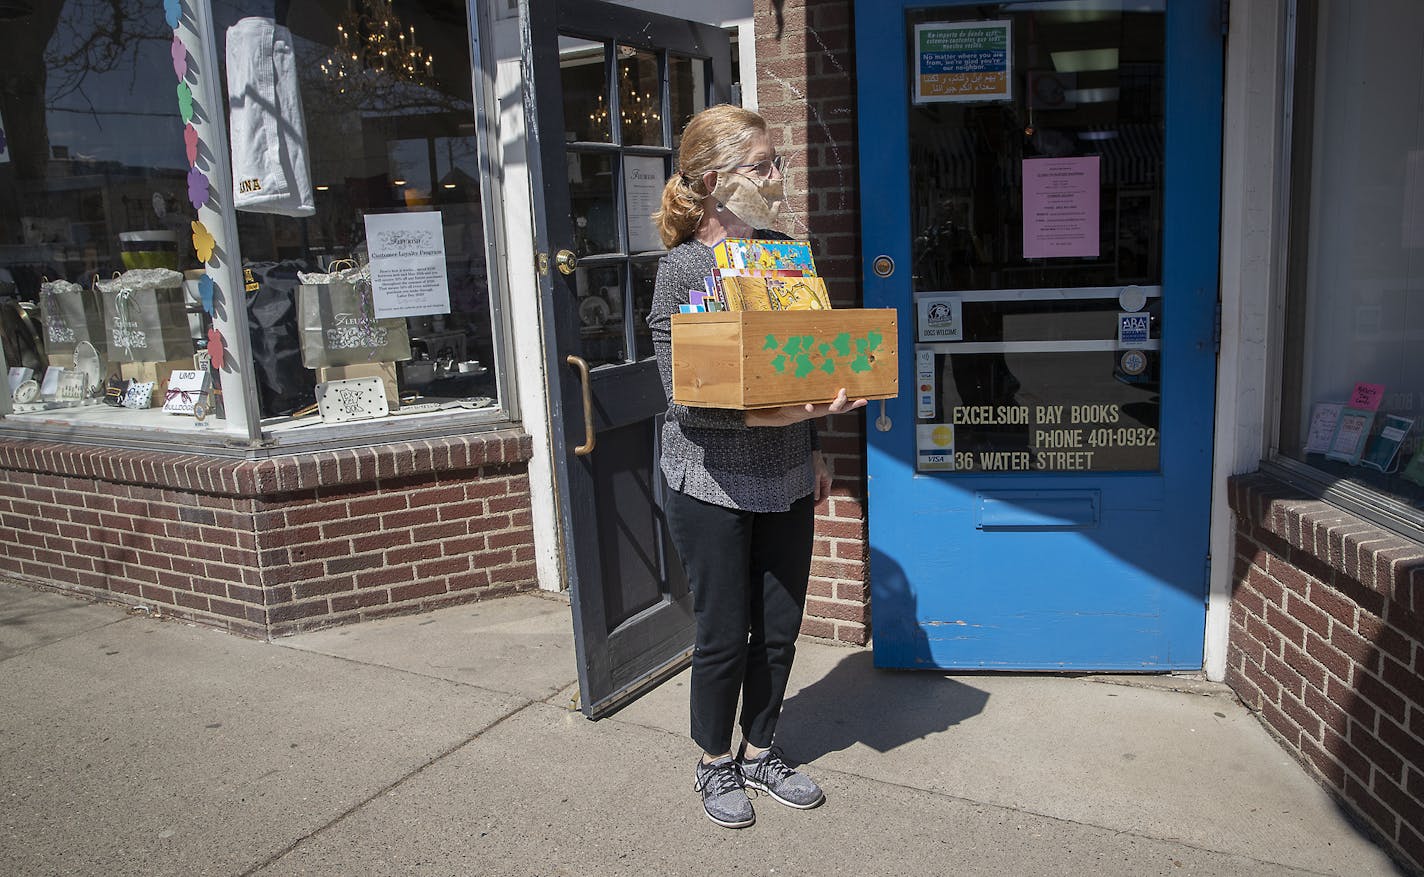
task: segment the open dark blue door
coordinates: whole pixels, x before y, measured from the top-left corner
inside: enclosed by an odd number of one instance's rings
[[[1204,635],[1215,362],[1223,41],[1217,0],[1035,2],[858,4],[856,20],[866,306],[900,309],[901,386],[916,389],[890,402],[867,448],[875,663],[887,667],[1124,670],[1200,669]]]

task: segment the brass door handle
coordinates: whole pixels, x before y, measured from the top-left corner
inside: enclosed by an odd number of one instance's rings
[[[555,262],[558,270],[565,275],[572,275],[575,271],[577,267],[577,258],[575,254],[569,250],[565,249],[560,249],[555,256]]]
[[[584,456],[590,454],[595,448],[596,440],[592,415],[592,403],[588,363],[582,358],[575,355],[567,355],[566,362],[580,371],[582,393],[583,413],[585,432],[585,443],[575,447],[574,452],[575,456]]]

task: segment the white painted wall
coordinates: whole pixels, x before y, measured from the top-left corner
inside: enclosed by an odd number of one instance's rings
[[[1226,56],[1221,231],[1222,334],[1218,373],[1210,542],[1212,559],[1204,654],[1207,678],[1220,682],[1225,675],[1234,548],[1232,515],[1227,504],[1226,483],[1228,476],[1256,470],[1265,452],[1270,409],[1276,402],[1271,376],[1272,330],[1279,325],[1274,313],[1278,244],[1285,232],[1279,204],[1286,181],[1281,165],[1284,59],[1284,0],[1254,0],[1232,4]]]
[[[524,427],[531,437],[534,455],[528,463],[537,577],[542,590],[559,591],[565,588],[561,558],[550,443],[550,429],[541,322],[534,265],[534,239],[522,96],[525,85],[517,17],[505,17],[495,22],[492,43],[497,63],[495,88],[498,102],[498,135],[502,153],[495,159],[495,172],[501,176],[504,204],[506,306],[510,317],[517,401]],[[753,82],[744,86],[744,103],[755,107],[754,69],[751,0],[629,0],[618,4],[740,29],[741,68]]]

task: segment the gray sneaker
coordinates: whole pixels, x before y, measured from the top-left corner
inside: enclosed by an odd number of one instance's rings
[[[792,768],[784,761],[778,748],[774,747],[752,760],[739,755],[738,762],[746,786],[766,793],[782,804],[798,809],[811,809],[821,804],[826,799],[820,787],[808,776]]]
[[[701,792],[704,810],[709,819],[721,826],[729,828],[742,828],[752,825],[755,821],[754,810],[745,790],[742,777],[736,760],[730,755],[707,764],[699,761],[696,768],[694,790]]]

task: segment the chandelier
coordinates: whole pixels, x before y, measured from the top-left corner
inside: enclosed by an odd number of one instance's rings
[[[414,26],[406,28],[396,15],[390,0],[353,0],[337,26],[337,45],[320,66],[322,73],[332,80],[339,94],[361,89],[371,79],[400,81],[422,86],[432,84],[434,59],[417,41]]]

